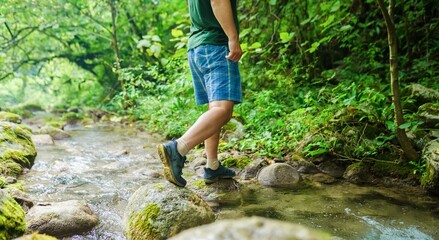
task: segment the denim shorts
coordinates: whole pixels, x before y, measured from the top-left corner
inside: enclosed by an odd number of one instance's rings
[[[213,101],[228,100],[234,101],[236,103],[242,103],[242,95],[240,75],[237,62],[226,59],[228,52],[228,47],[226,46],[202,45],[188,51],[190,69],[192,74],[196,103],[199,105],[208,103]]]

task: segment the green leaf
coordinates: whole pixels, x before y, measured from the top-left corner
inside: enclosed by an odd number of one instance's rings
[[[183,31],[179,30],[181,29],[175,29],[175,28],[171,30],[171,35],[175,38],[176,38],[180,37],[184,35]]]
[[[294,35],[287,32],[281,32],[280,34],[280,38],[282,42],[287,42],[291,40],[293,36]]]
[[[407,122],[399,126],[399,129],[404,129],[408,128],[413,124],[411,122]]]
[[[256,42],[254,43],[248,48],[252,49],[256,49],[261,47],[262,46],[260,42]]]
[[[323,154],[328,152],[328,149],[322,148],[308,152],[306,156],[311,157]]]
[[[278,0],[270,0],[269,3],[271,5],[276,5],[277,1]]]

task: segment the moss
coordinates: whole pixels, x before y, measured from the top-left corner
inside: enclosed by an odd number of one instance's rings
[[[382,161],[378,161],[373,164],[372,169],[372,170],[376,175],[383,176],[404,177],[409,175],[413,173],[413,168],[410,166],[406,164],[398,164],[394,162],[388,161],[390,162]]]
[[[47,235],[44,234],[34,233],[33,234],[20,237],[21,240],[56,240],[57,238]]]
[[[31,138],[31,133],[29,129],[23,126],[10,123],[2,123],[0,126],[0,161],[12,160],[27,168],[31,168],[35,159],[37,153],[34,145]]]
[[[23,167],[19,164],[10,159],[4,160],[0,158],[0,175],[7,176],[18,177],[22,172],[23,171]]]
[[[22,235],[25,231],[25,212],[17,202],[11,197],[7,197],[4,193],[0,193],[0,227],[0,239],[10,239]]]
[[[5,187],[9,189],[14,188],[21,191],[24,191],[24,181],[22,180],[21,180],[17,181],[18,182],[11,184],[9,184]]]
[[[222,127],[223,132],[224,131],[228,131],[232,132],[236,130],[237,128],[237,126],[234,122],[230,121]]]
[[[244,168],[252,162],[252,159],[247,156],[243,156],[238,158],[232,158],[234,157],[227,158],[222,161],[222,164],[227,167],[237,167],[242,169]]]
[[[131,216],[129,226],[128,232],[126,234],[128,239],[137,240],[149,240],[162,239],[164,238],[160,235],[160,231],[154,227],[154,221],[159,217],[160,207],[156,204],[148,204],[143,210]]]
[[[157,189],[162,191],[165,190],[164,186],[162,184],[158,183],[154,185],[155,189],[156,187]]]
[[[5,121],[15,123],[21,123],[22,120],[21,116],[18,115],[13,113],[8,112],[0,111],[0,121]]]
[[[192,183],[192,184],[195,188],[200,189],[206,186],[206,184],[204,180],[198,180]]]
[[[5,177],[1,176],[0,177],[0,189],[6,187],[7,184],[6,181]]]

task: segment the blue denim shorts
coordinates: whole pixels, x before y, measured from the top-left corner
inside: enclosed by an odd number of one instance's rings
[[[236,103],[242,103],[242,95],[240,75],[237,62],[226,59],[228,52],[228,47],[226,46],[202,45],[188,51],[190,69],[192,74],[196,103],[199,105],[208,103],[213,101],[228,100],[234,101]]]

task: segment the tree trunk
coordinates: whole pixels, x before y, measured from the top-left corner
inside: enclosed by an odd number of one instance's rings
[[[404,120],[400,96],[400,90],[398,76],[398,64],[397,57],[398,59],[397,44],[397,38],[393,16],[395,4],[395,0],[390,0],[388,13],[383,0],[377,0],[381,11],[384,17],[387,29],[388,36],[389,54],[390,76],[392,96],[394,107],[394,112],[395,134],[407,159],[411,161],[418,160],[419,157],[416,151],[413,147],[409,140],[405,131],[406,130],[399,127],[405,122]]]
[[[112,46],[114,50],[115,57],[115,61],[116,75],[117,75],[121,85],[122,91],[125,92],[125,85],[123,79],[121,78],[120,71],[121,67],[120,60],[118,44],[117,35],[117,15],[116,0],[110,0],[109,3],[110,3],[112,20]]]

